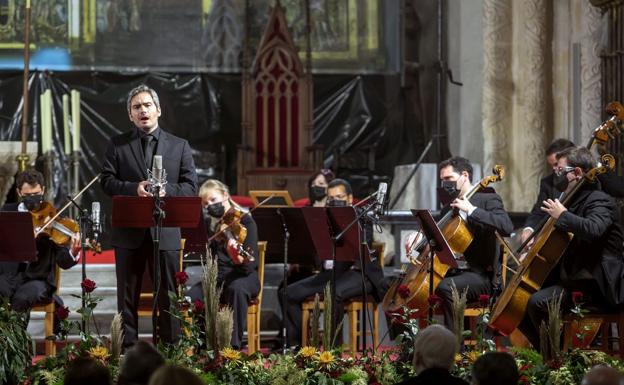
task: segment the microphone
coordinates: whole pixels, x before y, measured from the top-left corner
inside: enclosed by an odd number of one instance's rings
[[[378,190],[376,196],[377,204],[375,210],[376,214],[378,215],[382,215],[384,211],[384,206],[386,198],[387,190],[387,183],[383,182],[381,182],[380,184],[379,182]]]
[[[148,169],[149,179],[150,184],[153,191],[155,188],[162,189],[167,182],[166,177],[166,171],[162,165],[162,155],[154,155],[153,159],[152,168],[151,172]]]
[[[97,242],[98,239],[101,231],[100,212],[100,202],[95,201],[97,202],[92,202],[91,210],[91,214],[92,230],[95,241]]]

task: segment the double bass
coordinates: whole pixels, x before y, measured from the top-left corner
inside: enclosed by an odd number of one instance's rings
[[[545,224],[537,234],[531,247],[494,305],[489,325],[493,328],[506,335],[512,334],[524,317],[530,297],[536,292],[540,290],[547,277],[563,255],[572,239],[573,234],[559,230],[555,227],[556,219],[550,216]],[[560,202],[567,207],[575,195],[585,183],[594,183],[598,175],[614,169],[616,159],[611,155],[607,154],[602,156],[600,165],[588,171],[581,180]]]
[[[395,312],[405,306],[415,311],[415,317],[424,316],[428,310],[429,289],[431,260],[427,242],[424,237],[416,237],[408,252],[409,255],[414,249],[420,251],[419,259],[410,258],[411,262],[400,276],[391,286],[387,292],[382,303],[382,308],[388,312]],[[463,254],[473,240],[473,236],[467,226],[465,221],[456,210],[449,210],[437,224],[449,246],[456,256]],[[484,177],[465,194],[464,198],[469,199],[476,193],[485,188],[491,183],[501,181],[504,177],[505,171],[503,166],[497,164],[493,169],[493,175]],[[433,289],[435,290],[448,271],[449,266],[440,262],[438,256],[433,257]],[[409,289],[408,295],[402,290],[398,290],[403,286]]]

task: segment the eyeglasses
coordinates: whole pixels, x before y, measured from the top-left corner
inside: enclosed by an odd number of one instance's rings
[[[568,173],[572,171],[574,171],[575,167],[567,166],[565,167],[559,167],[554,171],[555,175],[560,176]]]

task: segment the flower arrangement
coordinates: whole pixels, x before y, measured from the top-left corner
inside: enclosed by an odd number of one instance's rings
[[[159,347],[170,363],[187,367],[199,375],[206,384],[222,385],[235,383],[245,385],[392,385],[414,375],[412,364],[413,342],[419,330],[418,320],[415,316],[418,311],[406,308],[392,315],[393,322],[401,325],[403,331],[397,338],[397,347],[381,352],[364,352],[361,356],[353,357],[331,347],[311,346],[302,347],[299,351],[265,357],[260,354],[247,355],[229,347],[229,343],[217,334],[214,340],[220,350],[209,349],[205,326],[208,323],[226,328],[231,314],[214,308],[207,310],[212,304],[206,304],[200,301],[192,304],[183,296],[183,289],[168,294],[173,298],[171,313],[181,320],[184,332],[179,342],[174,345]],[[116,316],[111,326],[112,334],[109,340],[96,336],[81,334],[78,342],[71,344],[67,342],[68,327],[78,327],[78,321],[70,321],[70,311],[66,308],[58,308],[57,315],[63,324],[58,338],[65,338],[66,345],[57,356],[42,360],[22,373],[13,373],[14,377],[23,379],[23,384],[61,384],[68,363],[78,357],[88,356],[102,362],[110,368],[112,376],[116,378],[123,338],[120,315]],[[624,363],[601,352],[576,350],[558,353],[547,359],[536,350],[511,348],[510,352],[516,360],[521,376],[521,384],[531,385],[546,384],[558,385],[580,383],[583,376],[594,364],[605,364],[623,371]],[[493,348],[487,342],[468,347],[456,357],[453,373],[469,381],[473,364],[480,355]],[[93,295],[97,287],[95,283],[85,282],[86,305],[91,312],[81,309],[80,315],[91,314],[98,301]],[[485,295],[479,298],[483,311],[479,323],[486,324],[490,297]],[[0,341],[4,338],[6,324],[14,314],[9,311],[0,314]],[[561,321],[549,320],[550,332],[561,332],[554,324]],[[179,287],[187,282],[182,274],[176,277]],[[209,322],[205,318],[208,313],[215,317]],[[216,292],[216,287],[206,287],[207,291]],[[461,303],[462,293],[454,293]],[[431,307],[440,304],[431,299]],[[552,309],[556,311],[557,303],[553,302]]]

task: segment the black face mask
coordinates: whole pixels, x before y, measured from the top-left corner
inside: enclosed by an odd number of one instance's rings
[[[215,218],[220,218],[224,215],[225,211],[225,209],[222,202],[218,202],[218,203],[211,204],[206,207],[206,212],[211,216]]]
[[[567,177],[567,172],[557,176],[556,172],[553,176],[553,184],[556,189],[561,192],[565,192],[567,190],[569,183],[569,181]]]
[[[328,200],[327,202],[327,206],[334,207],[346,207],[347,205],[347,201],[345,200],[341,200],[336,199],[332,200]]]
[[[442,181],[441,182],[441,188],[445,190],[448,194],[451,199],[455,199],[459,195],[459,191],[457,188],[457,182],[455,181],[450,181],[444,180]]]
[[[29,211],[34,211],[40,208],[41,204],[43,201],[43,197],[42,193],[37,195],[31,195],[23,196],[21,199],[25,206]]]
[[[320,201],[326,196],[326,188],[321,186],[311,186],[310,189],[310,200],[311,202]]]

